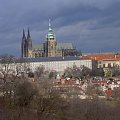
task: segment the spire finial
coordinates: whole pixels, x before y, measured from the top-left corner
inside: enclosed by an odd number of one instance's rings
[[[51,27],[51,20],[49,18],[49,27]]]
[[[49,18],[49,26],[48,33],[46,37],[48,40],[49,38],[52,39],[50,38],[55,39],[55,35],[51,27],[51,20]]]
[[[25,32],[23,27],[23,38],[25,38]]]
[[[51,20],[49,18],[49,32],[53,31],[52,30],[51,25]]]

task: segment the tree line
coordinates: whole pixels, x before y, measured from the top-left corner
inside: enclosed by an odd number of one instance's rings
[[[50,80],[51,79],[55,77],[57,73],[54,71],[49,72],[48,77],[49,79],[45,79],[45,75],[48,73],[43,66],[37,67],[34,74],[30,71],[29,66],[30,65],[23,60],[24,59],[19,59],[19,64],[15,63],[16,59],[14,56],[5,55],[7,56],[1,56],[0,61],[1,62],[0,67],[0,120],[54,120],[119,120],[120,118],[119,114],[120,110],[120,99],[119,90],[114,92],[115,101],[110,101],[104,100],[102,101],[96,97],[93,97],[93,99],[90,99],[82,100],[77,97],[73,98],[69,97],[66,99],[62,97],[60,93],[62,91],[56,90],[56,89]],[[97,71],[98,69],[96,71],[92,71],[88,68],[84,66],[78,67],[74,65],[73,68],[67,68],[64,72],[64,77],[72,77],[81,79],[88,78],[93,75],[99,75],[103,74],[103,71]],[[30,80],[34,75],[35,82],[30,81]],[[15,70],[14,72],[13,68],[15,64],[16,65]],[[75,94],[78,95],[77,91],[73,93]],[[72,94],[68,90],[67,93]],[[10,66],[12,62],[13,66]],[[25,75],[27,74],[28,76]]]

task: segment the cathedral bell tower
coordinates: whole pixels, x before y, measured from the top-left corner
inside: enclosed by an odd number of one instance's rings
[[[28,29],[27,42],[27,50],[28,54],[27,57],[32,57],[32,40],[30,34],[29,27]]]
[[[21,54],[22,52],[21,56],[22,58],[27,57],[27,41],[24,30],[23,28],[23,34],[21,46]]]
[[[24,28],[23,30],[23,34],[21,46],[21,54],[22,52],[21,56],[22,58],[27,57],[32,57],[32,40],[30,35],[29,28],[28,30],[27,39],[25,35]]]
[[[57,46],[56,38],[55,34],[54,34],[52,29],[51,26],[51,22],[49,19],[49,23],[48,34],[46,36],[45,49],[45,56],[48,57],[55,57],[56,55],[56,44]]]

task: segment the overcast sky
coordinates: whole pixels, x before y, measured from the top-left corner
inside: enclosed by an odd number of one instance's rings
[[[48,20],[51,19],[52,25],[52,27],[56,35],[58,43],[59,42],[72,42],[77,48],[77,49],[82,51],[83,52],[91,53],[108,52],[120,52],[120,0],[0,0],[0,54],[4,54],[6,53],[18,56],[20,56],[21,48],[21,43],[22,33],[23,27],[27,33],[28,26],[30,28],[31,36],[34,44],[39,44],[44,42],[45,40],[45,35],[47,34],[48,30]]]

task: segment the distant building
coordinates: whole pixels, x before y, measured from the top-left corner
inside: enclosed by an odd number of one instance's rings
[[[108,68],[113,67],[116,65],[120,66],[120,54],[105,53],[104,53],[102,54],[90,54],[81,56],[81,58],[86,59],[94,60],[98,61],[98,68],[107,68],[110,67]]]
[[[78,54],[77,50],[76,49],[73,45],[72,43],[58,43],[56,39],[56,36],[51,27],[51,24],[49,19],[49,25],[48,34],[46,35],[46,39],[45,43],[38,45],[34,45],[32,42],[32,40],[29,29],[28,30],[28,34],[26,39],[25,31],[23,29],[23,34],[21,46],[21,56],[24,58],[30,58],[45,57],[53,57],[68,56],[73,56]]]
[[[73,68],[74,65],[78,67],[84,66],[90,68],[88,69],[94,70],[96,66],[96,61],[87,59],[83,59],[78,56],[67,56],[63,57],[47,57],[31,58],[15,59],[15,61],[10,61],[9,65],[7,60],[7,64],[6,65],[6,61],[2,63],[2,61],[0,61],[0,68],[4,71],[6,71],[6,66],[7,66],[9,73],[7,74],[19,74],[28,72],[32,72],[34,73],[37,69],[39,67],[44,67],[45,71],[51,72],[49,71],[55,71],[61,74],[63,74],[64,70],[69,67],[69,68]]]
[[[33,72],[35,71],[37,67],[43,66],[45,69],[45,70],[50,71],[56,71],[60,73],[64,72],[65,69],[69,67],[69,68],[73,68],[74,64],[75,65],[78,67],[85,66],[92,70],[96,68],[96,61],[87,59],[83,59],[77,56],[78,57],[72,56],[67,56],[65,57],[50,57],[34,58],[28,58],[24,59],[29,63],[30,68]]]
[[[103,68],[103,69],[105,73],[106,78],[108,76],[112,76],[112,68],[116,67],[120,67],[120,54],[105,53],[101,54],[90,54],[81,56],[81,58],[85,59],[96,60],[97,62],[97,67],[99,68]]]

